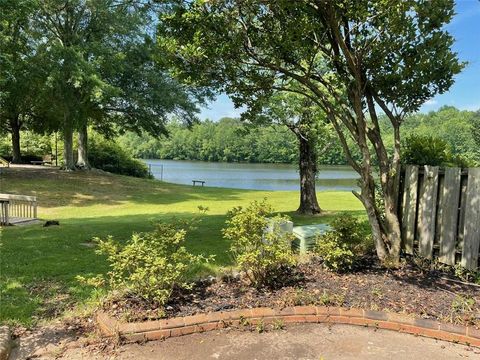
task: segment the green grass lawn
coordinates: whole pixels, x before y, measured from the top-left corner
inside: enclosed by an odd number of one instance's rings
[[[360,202],[349,192],[320,192],[318,198],[321,206],[325,211],[324,215],[314,217],[298,216],[293,213],[298,205],[298,192],[276,192],[243,190],[175,185],[158,181],[95,173],[78,172],[70,173],[44,169],[34,170],[13,168],[2,175],[0,182],[0,192],[37,196],[39,203],[39,216],[43,219],[57,219],[61,225],[45,228],[40,225],[4,228],[0,235],[0,323],[8,323],[30,325],[38,321],[59,316],[67,309],[77,309],[96,297],[93,289],[82,285],[74,278],[78,275],[88,276],[107,272],[107,267],[103,258],[94,253],[94,248],[84,245],[93,237],[111,235],[121,241],[127,240],[132,233],[151,229],[156,221],[174,218],[189,218],[200,215],[201,223],[187,235],[187,247],[191,252],[217,255],[215,263],[195,270],[198,274],[213,273],[221,267],[232,265],[228,253],[229,243],[220,236],[228,210],[235,206],[246,205],[253,200],[267,198],[277,211],[290,215],[296,225],[328,222],[336,211],[347,211],[360,215],[364,213]],[[210,208],[203,216],[198,209],[199,205]]]

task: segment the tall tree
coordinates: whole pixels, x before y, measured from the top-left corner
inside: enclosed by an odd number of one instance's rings
[[[44,60],[48,78],[43,100],[55,106],[55,110],[61,117],[64,145],[64,165],[66,169],[75,169],[73,152],[73,134],[76,129],[81,129],[81,140],[86,140],[86,130],[88,119],[100,109],[103,98],[113,90],[99,75],[99,59],[111,52],[111,44],[128,40],[138,23],[143,15],[145,4],[128,1],[45,0],[36,3],[36,12],[33,18],[35,29],[41,38],[38,47],[39,56]],[[89,167],[82,150],[86,151],[86,141],[80,144],[80,159],[85,167]]]
[[[401,233],[397,203],[400,172],[400,127],[406,115],[417,110],[428,99],[447,90],[453,83],[454,75],[461,71],[462,65],[451,48],[453,39],[443,26],[453,18],[453,0],[312,0],[286,1],[242,0],[190,1],[176,0],[169,2],[170,13],[162,17],[159,29],[159,45],[171,54],[171,64],[178,76],[185,81],[213,86],[233,96],[236,104],[254,108],[274,91],[289,91],[293,81],[296,92],[315,102],[325,113],[335,130],[349,163],[360,175],[360,193],[355,193],[365,207],[370,223],[378,257],[384,261],[398,263],[401,245]],[[394,140],[393,152],[389,153],[385,146],[379,124],[379,109],[385,113],[391,123]],[[380,183],[380,198],[376,201],[375,173]],[[352,155],[353,146],[359,150],[362,159],[356,161]]]
[[[47,79],[42,96],[44,103],[40,108],[51,117],[56,117],[61,126],[64,142],[64,167],[72,171],[75,167],[88,168],[88,125],[92,126],[105,134],[110,135],[116,131],[132,130],[139,131],[144,130],[156,135],[165,132],[164,124],[168,116],[176,112],[190,122],[198,111],[195,102],[203,97],[203,92],[188,89],[174,81],[159,66],[159,62],[154,59],[152,49],[154,42],[150,39],[154,32],[151,24],[155,23],[153,2],[147,1],[113,0],[92,1],[82,0],[39,0],[32,22],[40,39],[37,49]],[[74,163],[73,134],[78,130],[78,162]]]
[[[300,204],[297,212],[301,214],[307,214],[311,215],[320,213],[321,209],[317,199],[315,182],[317,172],[318,154],[326,151],[332,142],[332,135],[333,130],[327,120],[323,111],[310,99],[293,92],[276,92],[272,96],[262,108],[262,112],[250,111],[245,112],[244,118],[248,118],[253,123],[259,123],[263,124],[274,123],[284,125],[294,134],[298,141],[300,185]]]
[[[33,10],[33,3],[29,0],[16,1],[6,0],[0,2],[0,126],[5,129],[11,134],[12,144],[12,163],[21,163],[20,140],[20,131],[29,119],[38,87],[34,77],[35,68],[33,62],[34,50],[32,46],[32,40],[29,36],[30,27],[29,18]]]

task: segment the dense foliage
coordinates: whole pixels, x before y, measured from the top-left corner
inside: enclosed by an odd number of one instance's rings
[[[454,17],[454,0],[404,0],[400,2],[370,0],[300,1],[218,0],[214,2],[182,0],[171,0],[167,9],[160,17],[157,41],[178,78],[187,84],[212,86],[231,95],[236,106],[246,106],[244,118],[250,119],[263,112],[265,106],[276,92],[292,92],[311,100],[318,106],[331,124],[349,163],[360,176],[358,197],[365,207],[370,223],[378,257],[383,261],[399,262],[401,243],[401,228],[396,204],[398,184],[401,171],[401,140],[400,129],[407,115],[416,112],[429,99],[448,90],[464,66],[452,48],[454,40],[446,26]],[[386,115],[394,141],[390,152],[386,145],[379,120],[380,110]],[[384,214],[380,213],[376,200],[379,189]],[[354,150],[361,154],[359,161],[352,156]]]
[[[168,136],[154,137],[145,133],[140,135],[129,131],[115,140],[119,146],[105,144],[104,148],[113,147],[135,158],[142,158],[233,162],[298,163],[298,145],[294,134],[283,125],[271,125],[252,128],[242,123],[239,119],[224,118],[217,122],[207,120],[188,127],[177,121],[170,122],[167,126]],[[402,162],[417,164],[465,165],[474,166],[480,163],[480,129],[480,112],[461,111],[453,107],[443,107],[436,111],[425,113],[418,113],[407,118],[402,130],[403,148]],[[22,131],[21,151],[25,162],[33,157],[38,158],[55,152],[55,135],[39,135],[30,131]],[[335,139],[330,139],[331,145],[324,151],[318,153],[318,164],[335,165],[342,165],[347,163],[339,142]],[[11,142],[8,135],[0,136],[0,156],[11,159],[12,155]],[[392,148],[393,137],[389,134],[388,123],[382,120],[382,125],[387,148]],[[105,142],[93,133],[91,151],[98,153],[97,147]],[[93,166],[105,169],[99,162],[90,156]],[[59,157],[62,157],[62,142],[59,141]],[[432,154],[431,151],[437,148],[441,143],[441,151]],[[438,159],[425,161],[427,155]],[[357,159],[361,155],[353,153]],[[115,159],[111,164],[119,164]],[[455,127],[455,131],[450,130]]]
[[[131,155],[116,143],[112,141],[108,141],[100,138],[94,138],[91,143],[88,155],[90,164],[95,168],[114,173],[131,176],[145,178],[150,176],[149,171],[145,163],[131,157]]]
[[[149,1],[111,0],[94,1],[76,0],[2,0],[0,5],[0,132],[11,133],[13,162],[21,162],[21,130],[26,129],[43,133],[58,131],[64,142],[62,161],[64,167],[72,170],[76,167],[88,169],[88,126],[94,126],[98,132],[110,135],[116,131],[145,131],[156,136],[165,132],[165,123],[173,113],[187,122],[193,121],[198,110],[197,106],[208,93],[181,85],[173,79],[156,59],[157,55],[153,29],[159,4]],[[79,134],[77,143],[78,157],[75,165],[73,138],[75,131]]]
[[[146,300],[152,301],[161,306],[165,304],[169,299],[175,286],[189,287],[186,277],[191,266],[207,259],[200,255],[191,255],[184,246],[186,231],[168,223],[159,223],[154,231],[146,233],[133,234],[124,246],[116,242],[110,236],[105,239],[95,239],[98,243],[97,254],[106,255],[110,266],[109,277],[109,283],[111,287],[125,293],[139,297]]]
[[[403,163],[413,165],[449,166],[467,167],[469,163],[466,159],[459,155],[453,156],[449,145],[446,140],[432,136],[425,136],[412,134],[404,140],[403,150],[402,155]]]
[[[365,253],[373,248],[373,243],[368,228],[356,218],[348,214],[344,213],[334,219],[331,224],[332,229],[322,235],[317,237],[315,249],[315,253],[321,257],[323,261],[323,265],[330,270],[338,272],[349,270],[352,266],[356,257]]]
[[[255,201],[245,208],[239,207],[232,209],[229,213],[229,218],[226,222],[227,226],[223,231],[224,237],[231,242],[230,251],[234,258],[235,262],[243,273],[249,279],[251,284],[256,287],[264,286],[270,284],[284,266],[291,266],[296,262],[291,247],[291,234],[283,233],[278,225],[279,222],[289,219],[279,216],[269,218],[273,213],[273,208],[264,201]],[[273,224],[271,231],[266,231],[269,224]]]
[[[189,128],[175,122],[170,124],[167,128],[171,134],[167,137],[155,138],[144,134],[140,136],[133,133],[128,133],[120,137],[118,141],[122,146],[130,151],[137,158],[154,158],[184,160],[193,160],[231,162],[298,163],[299,154],[297,141],[295,135],[284,126],[278,125],[251,128],[243,124],[239,119],[224,118],[217,122],[206,121],[196,124]],[[322,163],[340,164],[345,163],[340,148],[331,147],[326,152],[319,154]]]
[[[168,125],[169,137],[155,138],[151,136],[128,133],[118,139],[119,144],[136,158],[151,158],[235,162],[298,163],[298,145],[295,136],[285,126],[279,125],[251,128],[236,119],[224,118],[217,122],[205,121],[188,128],[179,123],[175,122]],[[402,132],[404,149],[408,148],[409,138],[422,137],[422,145],[428,149],[435,147],[435,143],[442,143],[448,153],[447,161],[440,161],[444,165],[458,163],[458,158],[465,159],[465,165],[473,165],[480,162],[480,146],[476,143],[477,139],[475,129],[476,123],[480,124],[480,112],[461,111],[453,107],[443,107],[436,111],[415,114],[406,118]],[[339,141],[334,138],[330,140],[331,145],[318,153],[318,164],[342,165],[347,163]],[[393,139],[388,123],[385,118],[380,118],[387,148],[392,149]],[[403,163],[420,163],[411,156],[412,152],[407,151],[403,156]],[[353,157],[358,159],[361,155],[357,152],[352,152]],[[480,140],[480,129],[477,136]],[[434,156],[444,156],[440,153]]]

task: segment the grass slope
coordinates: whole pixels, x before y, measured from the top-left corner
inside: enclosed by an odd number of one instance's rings
[[[30,325],[38,320],[56,317],[69,308],[86,303],[96,295],[94,290],[75,281],[76,275],[92,275],[108,271],[104,260],[94,253],[94,249],[83,244],[96,236],[113,235],[117,240],[124,241],[134,232],[150,230],[156,221],[168,219],[173,217],[188,218],[199,215],[202,220],[198,227],[187,235],[187,248],[194,253],[216,254],[216,264],[194,270],[198,273],[213,273],[220,267],[230,265],[231,261],[227,254],[229,244],[221,237],[227,211],[235,206],[246,205],[253,200],[267,198],[277,211],[291,215],[296,225],[329,221],[334,211],[349,211],[359,215],[363,213],[361,203],[349,192],[321,192],[317,197],[326,214],[310,218],[293,214],[298,204],[298,192],[273,192],[185,186],[166,183],[154,180],[139,179],[96,172],[78,172],[68,173],[50,169],[11,168],[0,177],[0,192],[37,196],[39,203],[39,216],[43,219],[58,219],[61,225],[45,228],[40,225],[4,228],[0,235],[0,322]],[[200,205],[211,209],[204,215],[200,215],[198,209]]]

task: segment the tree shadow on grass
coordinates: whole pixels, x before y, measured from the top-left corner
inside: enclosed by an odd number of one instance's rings
[[[131,237],[132,233],[152,230],[157,222],[163,221],[188,220],[196,216],[199,221],[195,227],[187,233],[186,248],[196,254],[215,255],[215,263],[198,266],[190,271],[192,275],[199,274],[203,276],[214,273],[218,267],[231,265],[231,259],[228,255],[229,244],[220,233],[225,221],[225,215],[214,215],[178,213],[152,215],[108,216],[92,218],[63,219],[59,226],[45,227],[34,225],[26,227],[12,227],[4,229],[1,240],[2,250],[2,272],[0,278],[2,297],[2,310],[0,314],[0,320],[28,324],[37,319],[48,317],[51,312],[49,299],[57,299],[59,309],[86,301],[94,295],[94,289],[82,284],[76,278],[77,274],[87,277],[106,273],[109,269],[104,257],[95,253],[96,246],[91,241],[93,237],[104,238],[110,234],[118,241],[123,243]],[[56,284],[52,291],[42,291],[46,288],[40,284]],[[56,292],[55,289],[64,289]]]
[[[200,201],[231,200],[239,199],[244,190],[214,188],[172,184],[150,179],[142,179],[93,171],[64,172],[56,169],[40,170],[29,168],[12,168],[5,171],[0,180],[0,192],[37,196],[40,207],[46,208],[66,206],[74,206],[81,207],[97,205],[118,205],[128,202],[136,204],[166,205],[198,199]]]
[[[347,213],[355,217],[361,218],[364,217],[366,218],[366,214],[364,210],[350,210],[346,211],[340,211],[342,212],[334,211],[324,211],[320,214],[316,215],[301,215],[294,211],[281,213],[289,216],[292,220],[295,226],[301,226],[305,225],[325,223],[329,223],[337,217],[341,213]]]
[[[0,284],[20,284],[15,287],[2,286],[2,298],[4,308],[0,317],[1,321],[18,321],[25,324],[31,322],[32,316],[45,317],[45,308],[49,303],[47,298],[53,297],[50,291],[37,291],[33,295],[31,289],[39,289],[39,284],[55,284],[56,288],[67,289],[57,296],[57,301],[68,302],[68,305],[82,303],[93,296],[94,289],[81,284],[76,279],[77,274],[88,277],[98,274],[105,274],[109,269],[104,257],[95,253],[95,244],[91,242],[93,237],[104,238],[110,234],[120,242],[124,242],[131,237],[132,233],[152,230],[156,222],[198,219],[197,225],[187,233],[186,248],[196,254],[215,255],[215,262],[191,268],[189,272],[201,275],[214,274],[219,268],[232,265],[232,259],[229,255],[230,242],[223,238],[221,230],[225,227],[226,214],[216,215],[177,212],[179,213],[140,214],[120,216],[109,216],[61,219],[60,226],[44,227],[37,225],[5,228],[0,239],[2,247],[2,271]],[[323,217],[303,218],[310,223],[323,222]]]

